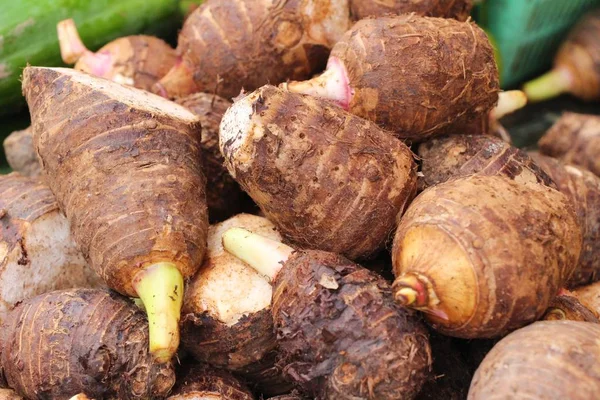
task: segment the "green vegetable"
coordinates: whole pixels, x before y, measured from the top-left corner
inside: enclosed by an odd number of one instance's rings
[[[137,33],[173,33],[181,22],[178,0],[21,0],[2,2],[0,14],[0,115],[15,111],[25,104],[21,91],[20,76],[24,67],[28,64],[36,66],[62,66],[56,30],[57,22],[67,18],[74,18],[82,39],[91,50],[95,50],[109,41],[121,36]]]

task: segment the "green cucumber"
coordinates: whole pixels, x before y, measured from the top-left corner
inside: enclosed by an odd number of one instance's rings
[[[56,28],[58,22],[67,18],[73,18],[83,41],[90,50],[95,50],[110,41],[118,37],[138,33],[162,34],[175,32],[181,21],[179,0],[0,0],[0,115],[16,111],[24,105],[19,78],[26,64],[44,66],[62,66]]]

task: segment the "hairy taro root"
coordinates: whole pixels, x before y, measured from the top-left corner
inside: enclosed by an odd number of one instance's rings
[[[419,195],[408,208],[397,229],[392,250],[394,273],[397,278],[393,285],[395,299],[400,304],[421,310],[435,329],[446,335],[467,338],[489,338],[501,336],[540,318],[552,300],[574,271],[581,250],[582,236],[575,213],[567,197],[556,190],[536,183],[519,183],[503,177],[474,175],[442,183],[430,188]]]
[[[110,291],[89,289],[74,289],[69,291],[56,291],[37,296],[19,304],[12,310],[0,331],[1,357],[0,362],[9,386],[26,399],[65,399],[81,393],[96,399],[108,398],[129,399],[165,397],[175,382],[175,374],[171,363],[155,364],[148,350],[148,323],[144,314],[130,301]]]
[[[224,370],[217,369],[204,365],[193,365],[187,369],[183,375],[178,378],[176,384],[167,400],[254,400],[254,397],[246,386],[232,375]]]
[[[272,309],[280,354],[279,364],[283,366],[283,372],[306,393],[317,399],[362,398],[372,400],[413,399],[427,378],[431,364],[431,353],[426,330],[410,311],[398,306],[394,302],[389,284],[376,274],[336,254],[313,250],[297,251],[283,244],[239,228],[231,228],[223,236],[223,245],[226,250],[243,260],[272,281],[273,285]]]
[[[422,17],[411,15],[362,20],[356,23],[333,48],[325,72],[321,75],[308,81],[286,83],[281,86],[290,91],[313,95],[330,100],[354,114],[373,121],[383,128],[394,133],[400,138],[421,141],[438,134],[449,133],[487,117],[498,100],[499,80],[492,47],[484,31],[473,22],[460,22],[450,19]]]
[[[182,344],[197,360],[241,374],[253,381],[263,393],[278,394],[288,391],[291,387],[283,380],[281,371],[275,366],[276,346],[271,308],[272,287],[264,277],[249,266],[224,250],[221,240],[223,233],[233,227],[243,228],[274,240],[281,241],[281,236],[272,223],[262,217],[246,214],[240,214],[209,228],[207,253],[203,265],[187,285],[182,312]]]
[[[41,167],[33,146],[33,130],[29,127],[23,130],[13,132],[4,140],[3,145],[6,158],[8,163],[12,170],[18,172],[24,176],[37,177],[41,174]]]
[[[600,145],[600,116],[581,114],[566,112],[562,116],[539,141],[538,145],[541,152],[546,155],[557,158],[566,163],[584,167],[600,177]]]
[[[27,67],[23,73],[23,89],[31,113],[35,147],[46,175],[46,180],[70,223],[75,240],[97,273],[114,289],[127,296],[140,297],[148,313],[151,351],[161,363],[170,360],[179,344],[179,316],[183,295],[184,279],[192,276],[201,264],[205,251],[208,225],[198,119],[185,108],[153,94],[69,69],[57,68]]]
[[[283,2],[276,0],[231,1],[207,0],[187,18],[179,35],[177,50],[179,60],[166,76],[154,87],[154,91],[166,97],[179,97],[198,92],[214,93],[228,99],[238,95],[242,89],[253,90],[268,83],[277,84],[288,79],[306,79],[324,67],[330,49],[350,26],[348,0],[292,0]]]
[[[510,399],[514,398],[556,400],[568,399],[573,400],[587,400],[596,398],[600,390],[600,365],[597,361],[600,357],[600,324],[575,321],[540,321],[512,333],[500,341],[487,355],[474,376],[468,395],[468,400]]]
[[[165,75],[175,64],[177,57],[174,49],[162,40],[156,37],[144,35],[135,35],[119,38],[107,44],[94,53],[88,50],[81,40],[73,19],[68,19],[57,23],[57,29],[62,59],[67,64],[75,64],[75,69],[119,83],[149,91],[155,83]]]
[[[447,18],[453,18],[461,21],[465,21],[469,18],[472,6],[472,0],[350,0],[352,18],[357,21],[367,17],[379,17],[391,14],[405,14],[414,13],[425,16]]]
[[[321,99],[283,91],[272,86],[266,86],[236,101],[224,116],[220,131],[220,144],[227,168],[232,175],[285,237],[300,246],[339,253],[353,259],[371,255],[383,247],[395,225],[396,219],[413,197],[416,187],[416,168],[411,151],[400,141],[370,122],[357,117]]]

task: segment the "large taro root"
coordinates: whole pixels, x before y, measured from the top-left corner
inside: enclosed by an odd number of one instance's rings
[[[3,144],[5,155],[8,163],[12,170],[18,172],[24,176],[37,177],[41,174],[41,167],[33,146],[33,132],[30,126],[26,129],[12,132],[4,141]]]
[[[489,338],[498,337],[539,319],[575,270],[582,246],[582,235],[575,212],[568,198],[557,190],[535,183],[519,183],[504,177],[471,175],[434,186],[421,193],[412,203],[398,226],[392,252],[395,276],[394,295],[399,303],[422,311],[435,329],[446,335],[467,338]]]
[[[447,18],[454,18],[461,21],[465,21],[469,18],[472,6],[472,0],[350,0],[352,18],[357,21],[367,17],[379,17],[391,14],[405,14],[414,13],[425,16]]]
[[[271,86],[265,86],[241,99],[237,100],[224,116],[220,131],[220,144],[227,168],[240,185],[255,201],[267,217],[287,239],[300,246],[340,253],[352,259],[369,256],[382,248],[395,225],[396,218],[411,200],[416,189],[416,168],[411,151],[400,141],[371,122],[352,115],[324,100],[284,91]]]
[[[129,300],[111,291],[88,289],[75,289],[66,291],[54,291],[26,300],[15,307],[8,316],[0,331],[1,358],[0,363],[9,386],[26,399],[67,399],[82,392],[92,399],[116,398],[125,400],[159,398],[166,396],[175,382],[175,374],[171,363],[161,364],[154,363],[152,355],[148,351],[148,323],[144,314]]]
[[[283,372],[313,399],[362,399],[377,400],[414,398],[426,380],[431,366],[431,351],[426,330],[410,311],[396,305],[393,300],[390,285],[378,275],[338,255],[321,251],[297,251],[281,243],[239,228],[231,228],[223,236],[224,248],[272,280],[273,284],[272,310],[280,354],[279,364],[283,367]]]
[[[167,400],[254,400],[255,398],[246,386],[232,375],[224,370],[217,369],[204,365],[193,365],[186,368],[183,374],[178,377],[176,385]]]
[[[468,395],[468,400],[513,399],[517,398],[557,400],[567,399],[574,400],[587,400],[596,398],[600,392],[600,365],[597,361],[600,357],[600,324],[571,321],[540,321],[514,332],[499,342],[487,355],[474,376]]]
[[[154,91],[168,97],[179,97],[198,92],[205,92],[217,94],[228,99],[238,95],[242,89],[253,90],[268,83],[277,84],[288,79],[306,79],[324,67],[330,49],[349,27],[350,23],[348,0],[294,0],[281,2],[277,0],[237,0],[233,1],[207,0],[187,18],[179,34],[177,50],[179,61],[163,79],[154,87]]]
[[[492,47],[484,31],[472,22],[460,22],[450,19],[421,17],[412,15],[367,19],[357,22],[332,49],[326,71],[321,75],[308,81],[286,83],[281,86],[288,90],[318,96],[334,102],[352,113],[375,122],[381,127],[394,133],[400,138],[421,141],[433,136],[457,131],[478,122],[487,117],[498,100],[499,80]]]
[[[70,223],[75,240],[97,273],[114,289],[125,295],[141,298],[148,312],[151,351],[162,363],[170,360],[179,344],[179,315],[183,297],[183,280],[192,276],[200,265],[205,253],[208,224],[198,118],[185,108],[153,94],[70,69],[57,68],[27,67],[23,74],[23,89],[31,113],[35,147],[45,173],[46,180]]]

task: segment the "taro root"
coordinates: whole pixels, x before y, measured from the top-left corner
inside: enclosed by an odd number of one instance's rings
[[[597,315],[600,315],[600,282],[596,282],[589,285],[583,286],[573,289],[572,294],[586,307]]]
[[[600,34],[600,9],[586,15],[572,30],[567,37],[555,56],[553,69],[540,77],[524,85],[524,90],[530,101],[541,101],[550,99],[563,93],[569,93],[583,100],[589,101],[600,100],[600,42],[598,38]]]
[[[3,145],[7,161],[10,167],[15,171],[25,176],[36,177],[41,174],[41,167],[33,146],[33,132],[30,126],[23,130],[13,132],[4,140]]]
[[[546,155],[557,158],[566,163],[583,167],[600,176],[600,144],[600,116],[580,114],[566,112],[539,141],[538,145],[541,152]]]
[[[297,391],[293,391],[293,392],[288,394],[272,397],[266,400],[308,400],[308,399],[304,397],[299,393]]]
[[[23,398],[10,389],[0,389],[0,400],[23,400]]]
[[[179,318],[183,295],[183,282],[196,272],[204,257],[208,224],[198,118],[185,108],[148,92],[119,84],[70,69],[58,68],[26,67],[23,74],[23,88],[30,110],[34,132],[34,145],[39,156],[46,180],[70,223],[74,238],[93,268],[109,286],[124,295],[141,298],[149,317],[151,353],[162,363],[170,360],[179,344]]]
[[[554,298],[542,319],[550,321],[555,320],[567,320],[600,323],[597,312],[583,305],[573,293],[566,291],[564,291]]]
[[[220,222],[246,209],[250,208],[251,202],[224,166],[224,160],[219,147],[219,125],[224,114],[232,103],[218,96],[205,93],[197,93],[177,100],[177,102],[189,109],[199,118],[202,128],[201,146],[203,153],[204,172],[207,178],[207,206],[211,223]]]
[[[539,319],[574,271],[580,254],[582,237],[575,212],[567,197],[556,190],[536,183],[519,183],[504,177],[471,175],[446,182],[427,189],[415,199],[400,222],[394,240],[392,255],[396,279],[393,286],[395,299],[400,304],[423,311],[434,329],[446,335],[467,338],[489,338],[498,337]]]
[[[54,291],[23,301],[12,310],[0,331],[1,355],[0,363],[9,386],[26,399],[64,399],[82,393],[94,399],[113,398],[123,399],[160,398],[166,396],[175,382],[175,374],[171,363],[158,364],[153,362],[152,356],[148,351],[148,323],[144,314],[129,300],[111,291],[88,289],[75,289],[63,291]]]
[[[395,225],[396,219],[413,197],[416,187],[416,168],[412,154],[406,145],[372,123],[350,114],[324,100],[280,90],[272,86],[266,86],[236,101],[224,116],[220,130],[220,145],[228,170],[241,186],[254,200],[268,218],[288,240],[300,246],[339,253],[352,259],[370,256],[382,248]]]
[[[397,14],[395,15],[414,13],[425,16],[447,18],[453,18],[461,21],[465,21],[469,18],[472,6],[472,0],[350,0],[352,18],[355,20],[360,20],[367,17],[379,17],[391,14]]]
[[[451,135],[446,137],[434,138],[421,144],[418,149],[418,154],[422,161],[421,168],[422,175],[419,181],[419,188],[422,190],[455,178],[472,175],[503,176],[519,182],[536,182],[551,187],[556,187],[551,179],[530,157],[527,153],[497,138],[483,135]]]
[[[583,400],[596,399],[600,390],[600,340],[600,324],[575,321],[540,321],[512,333],[500,341],[487,355],[474,376],[468,395],[468,400],[510,399],[517,398],[523,399],[572,400]]]
[[[80,38],[73,20],[69,19],[57,23],[57,29],[62,59],[67,64],[75,64],[74,68],[81,71],[120,83],[149,91],[155,83],[165,75],[174,65],[177,59],[175,50],[162,40],[156,37],[144,35],[135,35],[119,38],[107,44],[94,53],[87,49]]]
[[[152,90],[166,97],[180,97],[197,92],[214,93],[228,99],[238,95],[242,89],[254,90],[268,83],[277,84],[289,79],[305,79],[324,68],[330,49],[350,26],[348,0],[315,1],[311,0],[295,0],[282,2],[277,0],[237,0],[233,1],[207,0],[187,18],[179,34],[177,52],[179,59],[175,66],[160,81]]]
[[[376,274],[336,254],[313,250],[297,251],[288,246],[240,228],[230,228],[223,236],[224,248],[273,281],[272,311],[280,354],[279,365],[283,365],[283,370],[306,394],[318,399],[413,399],[427,378],[431,363],[431,353],[426,330],[410,311],[394,303],[390,285]]]
[[[479,121],[488,115],[498,100],[499,80],[492,47],[484,31],[472,22],[461,22],[451,19],[422,17],[411,15],[362,20],[356,23],[332,49],[325,73],[308,81],[286,83],[281,86],[288,90],[325,98],[361,117],[374,121],[381,127],[396,134],[400,138],[421,141],[433,136],[456,131]]]
[[[577,267],[567,284],[568,288],[590,283],[600,279],[600,178],[587,170],[563,163],[555,159],[538,154],[529,153],[535,162],[546,171],[556,184],[559,190],[569,198],[575,209],[583,235],[583,246]]]
[[[284,381],[280,370],[275,366],[276,346],[271,308],[272,287],[264,277],[249,266],[223,249],[221,238],[225,231],[233,227],[239,227],[278,241],[282,239],[272,223],[262,217],[246,214],[240,214],[209,228],[207,254],[198,272],[189,282],[186,290],[182,312],[182,344],[197,360],[230,370],[247,377],[258,386],[262,392],[270,394],[279,394],[290,390],[290,385]]]
[[[102,287],[102,281],[88,265],[74,242],[67,219],[61,213],[53,194],[47,186],[31,178],[21,176],[17,172],[0,176],[0,324],[5,315],[17,302],[52,290],[79,287]]]
[[[194,365],[186,369],[182,376],[178,377],[176,385],[167,400],[254,400],[255,398],[246,386],[231,374],[226,371],[214,368],[204,365]]]

